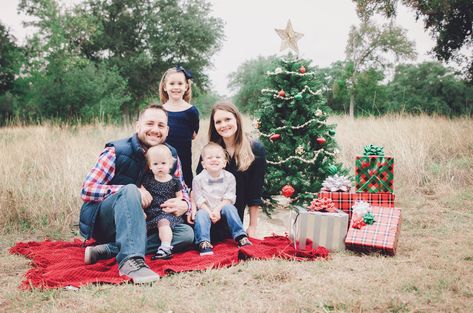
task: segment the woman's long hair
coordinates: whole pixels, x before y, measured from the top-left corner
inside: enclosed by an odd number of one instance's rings
[[[169,68],[163,75],[160,82],[159,87],[159,92],[160,100],[161,104],[165,104],[169,99],[168,93],[164,90],[166,83],[166,79],[169,74],[183,72],[176,69],[178,68],[174,67],[173,68]],[[185,78],[186,83],[188,87],[183,96],[183,100],[187,102],[188,103],[190,103],[192,95],[192,88],[191,86],[192,82],[189,78]],[[185,77],[184,73],[183,74]]]
[[[218,110],[226,111],[233,114],[236,120],[237,126],[237,130],[235,134],[235,150],[234,155],[239,172],[240,171],[246,171],[253,162],[255,158],[251,148],[251,143],[247,135],[244,134],[243,130],[242,119],[241,115],[239,111],[234,104],[227,102],[219,102],[212,107],[212,111],[210,116],[209,135],[209,141],[218,143],[220,145],[225,148],[225,144],[222,137],[218,133],[215,127],[214,113]]]

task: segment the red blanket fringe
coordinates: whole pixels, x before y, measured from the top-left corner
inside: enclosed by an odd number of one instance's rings
[[[118,273],[118,266],[114,258],[100,261],[92,265],[85,265],[83,260],[84,256],[84,248],[81,240],[75,238],[72,242],[54,241],[47,240],[42,242],[20,242],[9,249],[10,253],[22,255],[32,260],[31,264],[33,268],[27,271],[25,278],[19,286],[22,289],[40,288],[45,289],[70,286],[79,287],[91,283],[105,283],[118,284],[128,281],[128,278],[120,277]],[[261,260],[275,258],[280,258],[289,260],[306,261],[329,257],[329,251],[323,247],[311,248],[311,242],[307,242],[307,250],[296,250],[290,240],[285,236],[274,235],[260,240],[252,238],[253,245],[243,247],[239,249],[233,240],[227,240],[214,246],[214,255],[201,257],[197,251],[193,250],[174,254],[172,259],[151,261],[151,255],[146,256],[147,265],[161,276],[171,273],[227,267],[246,259],[257,259]]]

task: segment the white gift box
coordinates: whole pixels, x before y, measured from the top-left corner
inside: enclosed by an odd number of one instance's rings
[[[298,243],[297,249],[305,249],[306,245],[306,239],[310,239],[312,242],[312,247],[315,248],[322,246],[331,251],[344,250],[345,248],[345,239],[348,228],[349,215],[341,210],[333,213],[321,212],[310,212],[301,207],[296,207],[297,211],[291,211],[290,238]]]

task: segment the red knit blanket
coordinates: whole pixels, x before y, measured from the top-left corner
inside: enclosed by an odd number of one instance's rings
[[[84,248],[81,240],[76,239],[71,242],[58,241],[28,242],[20,242],[10,248],[10,253],[22,255],[31,259],[32,269],[28,270],[23,281],[19,287],[23,289],[40,288],[57,288],[69,286],[79,287],[89,283],[111,283],[116,284],[128,281],[128,278],[120,277],[118,273],[118,266],[114,258],[102,260],[92,265],[84,265]],[[150,255],[146,256],[146,261],[150,268],[163,277],[168,273],[227,267],[247,259],[262,259],[279,258],[295,260],[312,260],[328,257],[328,250],[323,247],[311,249],[311,243],[307,242],[308,250],[295,250],[289,239],[284,236],[266,237],[262,240],[252,239],[253,245],[243,247],[239,249],[234,241],[228,240],[214,246],[214,255],[204,257],[199,255],[198,251],[194,250],[174,254],[172,259],[151,261]]]

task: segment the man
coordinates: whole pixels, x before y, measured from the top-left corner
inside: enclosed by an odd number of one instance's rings
[[[84,201],[80,214],[80,233],[87,239],[94,238],[100,245],[86,247],[84,260],[86,264],[93,264],[99,260],[115,257],[119,265],[119,274],[129,276],[134,283],[148,283],[158,280],[159,276],[148,267],[144,260],[145,253],[155,252],[160,244],[157,232],[146,238],[146,225],[143,210],[152,203],[152,195],[140,185],[146,170],[145,152],[148,148],[165,142],[169,130],[167,112],[160,105],[151,105],[140,114],[136,127],[136,134],[128,138],[108,143],[99,158],[94,168],[89,172],[82,186],[81,197]],[[194,237],[192,227],[181,223],[174,228],[172,244],[175,250],[184,249],[192,244]],[[189,211],[190,203],[187,191],[183,187],[183,199],[174,198],[167,201],[162,205],[164,211],[180,216]],[[184,185],[180,163],[175,149],[169,146],[176,161],[171,172],[180,179],[181,183]]]

